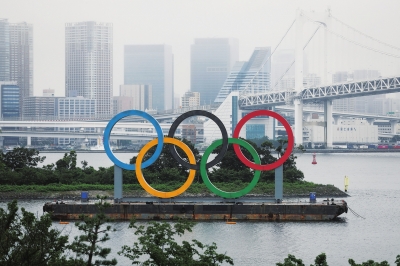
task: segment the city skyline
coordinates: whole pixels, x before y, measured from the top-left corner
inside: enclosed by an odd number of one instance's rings
[[[322,11],[330,7],[333,15],[359,30],[393,45],[400,46],[400,37],[393,33],[400,20],[397,14],[400,4],[394,1],[375,2],[355,1],[350,2],[340,1],[256,1],[249,3],[242,1],[212,1],[192,2],[180,1],[160,3],[152,1],[71,1],[57,2],[42,0],[32,2],[22,0],[6,1],[0,4],[0,18],[7,18],[10,23],[24,21],[34,25],[34,95],[40,95],[41,91],[48,88],[55,89],[56,96],[63,96],[65,79],[64,48],[64,24],[70,22],[88,21],[109,22],[114,24],[114,81],[113,85],[114,95],[118,95],[119,85],[123,84],[123,46],[131,44],[170,44],[174,52],[175,71],[174,69],[175,91],[181,94],[190,89],[190,47],[195,38],[230,37],[239,38],[239,60],[244,61],[248,59],[255,47],[270,46],[274,48],[290,24],[294,20],[296,9]],[[373,17],[364,14],[376,14]],[[158,7],[155,11],[154,6]]]

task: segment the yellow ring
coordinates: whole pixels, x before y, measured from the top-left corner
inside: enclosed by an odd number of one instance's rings
[[[140,151],[137,157],[136,162],[136,175],[139,182],[143,189],[152,195],[161,198],[170,198],[175,197],[181,194],[187,190],[193,182],[196,170],[190,169],[188,178],[184,184],[179,188],[173,191],[169,192],[159,191],[150,186],[146,181],[142,173],[141,164],[144,156],[147,151],[158,143],[158,139],[154,139],[146,144]],[[173,144],[181,148],[187,155],[189,159],[190,164],[196,164],[195,156],[189,147],[184,143],[176,139],[168,137],[164,137],[164,143],[168,143]]]

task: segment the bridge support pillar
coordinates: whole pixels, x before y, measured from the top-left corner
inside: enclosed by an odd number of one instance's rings
[[[303,143],[303,104],[301,99],[294,99],[295,115],[295,144],[298,145],[302,145]]]
[[[27,146],[30,147],[31,145],[31,139],[32,137],[31,136],[27,136]]]
[[[332,149],[333,147],[333,137],[332,114],[332,105],[332,100],[325,100],[324,105],[324,119],[325,123],[324,130],[324,137],[325,147],[329,149]]]
[[[122,199],[123,198],[122,193],[123,189],[122,168],[121,168],[116,165],[114,165],[114,202],[120,202]]]
[[[396,127],[399,121],[397,120],[390,120],[391,128],[391,134],[394,134],[392,135],[396,134]]]
[[[277,203],[281,203],[283,198],[283,165],[280,165],[279,167],[275,169],[275,200]]]
[[[368,118],[366,119],[369,125],[373,125],[373,124],[375,120],[375,118]]]

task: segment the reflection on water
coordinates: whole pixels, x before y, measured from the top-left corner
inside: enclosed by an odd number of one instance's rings
[[[298,154],[297,166],[305,173],[306,180],[326,184],[334,184],[340,188],[344,186],[343,179],[346,174],[350,179],[349,192],[351,196],[346,199],[350,207],[366,219],[358,218],[350,213],[344,214],[341,220],[334,222],[274,222],[270,223],[254,222],[239,222],[233,225],[229,225],[222,222],[203,222],[196,224],[192,233],[185,234],[183,238],[187,240],[194,238],[204,243],[217,243],[219,252],[225,252],[234,259],[235,265],[273,265],[277,262],[281,262],[290,253],[303,260],[306,265],[312,264],[316,256],[324,251],[327,255],[329,265],[347,265],[348,258],[354,258],[358,263],[371,259],[378,261],[388,260],[393,265],[396,255],[400,254],[400,227],[398,223],[400,219],[400,193],[400,177],[396,168],[400,158],[400,153],[382,153],[378,154],[317,154],[317,165],[312,165],[312,154]],[[122,257],[115,255],[122,245],[132,243],[136,238],[132,230],[127,229],[129,222],[122,222],[117,224],[119,230],[112,234],[112,238],[109,244],[120,265],[130,265],[129,261]],[[33,213],[42,214],[43,201],[21,201],[20,205]],[[105,154],[96,153],[94,154],[78,154],[78,160],[87,160],[88,162],[109,161]],[[55,222],[54,227],[61,228],[72,237],[78,233],[72,223],[68,225],[61,225]],[[130,159],[131,154],[117,154]],[[5,203],[0,201],[0,207],[4,207]],[[63,154],[57,154],[57,161]]]

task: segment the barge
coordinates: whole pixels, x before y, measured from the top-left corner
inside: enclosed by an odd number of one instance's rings
[[[338,217],[343,213],[347,213],[348,209],[346,201],[333,199],[320,202],[284,202],[280,203],[270,202],[159,202],[155,201],[139,202],[125,202],[111,203],[110,207],[105,209],[105,214],[109,217],[116,220],[164,220],[185,219],[201,221],[229,221],[233,220],[240,221],[321,221],[332,220]],[[43,211],[49,213],[54,220],[79,220],[81,214],[91,216],[95,215],[98,210],[97,205],[92,202],[86,202],[73,201],[69,202],[47,202],[43,207]]]

